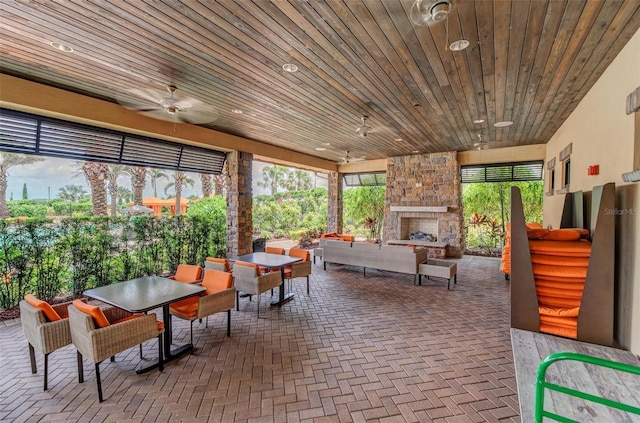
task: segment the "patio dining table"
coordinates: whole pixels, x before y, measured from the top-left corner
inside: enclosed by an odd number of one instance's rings
[[[295,295],[294,293],[289,293],[285,294],[284,289],[285,291],[285,266],[295,263],[302,260],[302,258],[285,255],[276,254],[261,252],[252,253],[243,255],[230,259],[232,261],[240,261],[257,264],[257,265],[265,267],[270,270],[273,269],[279,269],[282,276],[282,283],[279,288],[279,295],[278,299],[271,302],[271,306],[279,306],[293,299]]]
[[[170,361],[179,357],[183,354],[192,350],[192,344],[186,344],[172,351],[172,331],[171,316],[169,308],[170,304],[190,297],[196,296],[205,291],[202,286],[179,282],[167,278],[155,276],[147,276],[84,291],[84,295],[133,313],[145,313],[159,307],[163,308],[164,336],[164,362]],[[143,373],[156,367],[160,363],[156,360],[150,364],[136,369],[137,373]]]

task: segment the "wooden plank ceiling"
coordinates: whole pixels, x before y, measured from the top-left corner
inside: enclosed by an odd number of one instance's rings
[[[177,85],[178,93],[212,106],[218,118],[202,126],[334,161],[340,160],[348,149],[355,156],[377,159],[414,153],[472,149],[479,132],[496,147],[546,143],[640,26],[640,1],[519,0],[515,1],[455,1],[447,20],[427,26],[414,26],[409,18],[412,1],[386,0],[340,0],[210,1],[36,0],[32,1],[0,1],[0,48],[1,72],[109,101],[134,100],[131,89],[150,89],[166,93],[167,84]],[[471,46],[460,53],[447,50],[447,30],[449,41],[465,38]],[[362,138],[355,133],[363,115],[368,116],[369,136]],[[51,48],[49,42],[58,42],[73,48],[70,54]],[[295,64],[300,70],[291,74],[282,70],[285,63]],[[514,121],[511,127],[494,128],[495,121]]]

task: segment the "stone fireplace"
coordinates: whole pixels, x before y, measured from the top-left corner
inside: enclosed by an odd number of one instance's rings
[[[438,220],[430,218],[400,217],[400,240],[408,240],[432,242],[436,242],[438,237]]]
[[[421,245],[430,248],[430,257],[461,257],[465,248],[463,228],[461,190],[459,169],[456,152],[439,153],[395,157],[388,160],[385,206],[384,239],[387,243]]]

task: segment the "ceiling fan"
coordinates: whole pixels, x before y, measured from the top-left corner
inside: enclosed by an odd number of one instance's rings
[[[410,14],[410,18],[413,24],[417,26],[426,26],[438,22],[443,21],[447,18],[453,7],[450,0],[415,0],[411,8]]]
[[[361,137],[367,137],[370,132],[371,132],[373,128],[366,123],[368,118],[366,115],[361,117],[361,124],[360,126],[356,128],[356,133]],[[347,154],[348,156],[348,152],[347,150]]]
[[[451,0],[415,0],[410,10],[410,19],[415,26],[428,26],[440,22],[445,21],[446,39],[446,49],[452,51],[460,51],[466,49],[471,43],[465,39],[460,39],[449,43],[449,37],[448,18],[453,8],[453,4]]]
[[[474,149],[477,150],[485,150],[489,148],[489,142],[485,140],[483,134],[478,133],[477,135],[479,140],[478,142],[474,143]]]
[[[347,164],[361,161],[365,160],[365,156],[360,156],[356,157],[350,155],[350,151],[348,150],[347,149],[346,154],[338,164]]]
[[[129,109],[138,111],[143,114],[157,119],[195,124],[201,124],[215,121],[219,115],[214,107],[203,102],[177,93],[177,88],[174,84],[166,87],[168,94],[161,90],[139,88],[128,90],[133,98],[121,96],[117,98],[118,103]]]

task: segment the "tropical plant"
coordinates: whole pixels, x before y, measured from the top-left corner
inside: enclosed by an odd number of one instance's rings
[[[157,188],[159,179],[168,179],[168,177],[166,173],[162,170],[158,169],[150,169],[148,173],[150,179],[154,194],[154,197],[158,197],[158,195]]]
[[[90,186],[93,209],[93,216],[107,216],[107,193],[105,185],[108,173],[108,164],[92,161],[86,161],[82,166],[82,170]]]
[[[464,219],[467,224],[466,235],[468,247],[474,247],[491,248],[505,232],[505,223],[510,221],[510,186],[518,186],[521,190],[524,213],[526,221],[542,223],[543,181],[529,181],[521,182],[475,183],[462,185],[463,212]]]
[[[381,239],[381,231],[384,218],[384,203],[386,188],[383,186],[366,186],[347,189],[343,192],[344,216],[344,220],[348,225],[352,225],[356,228],[364,228],[366,236],[371,236],[377,239]],[[368,217],[371,223],[367,229],[366,224]]]
[[[133,194],[133,201],[135,205],[143,206],[143,194],[146,182],[147,168],[138,166],[129,166],[127,171],[131,176],[131,182]]]
[[[7,206],[6,193],[8,181],[8,169],[15,167],[30,164],[43,160],[43,158],[37,156],[11,153],[0,151],[0,219],[10,217]]]
[[[66,185],[58,190],[58,197],[63,200],[69,202],[75,203],[88,198],[89,197],[87,192],[83,186],[78,184],[73,185]]]

